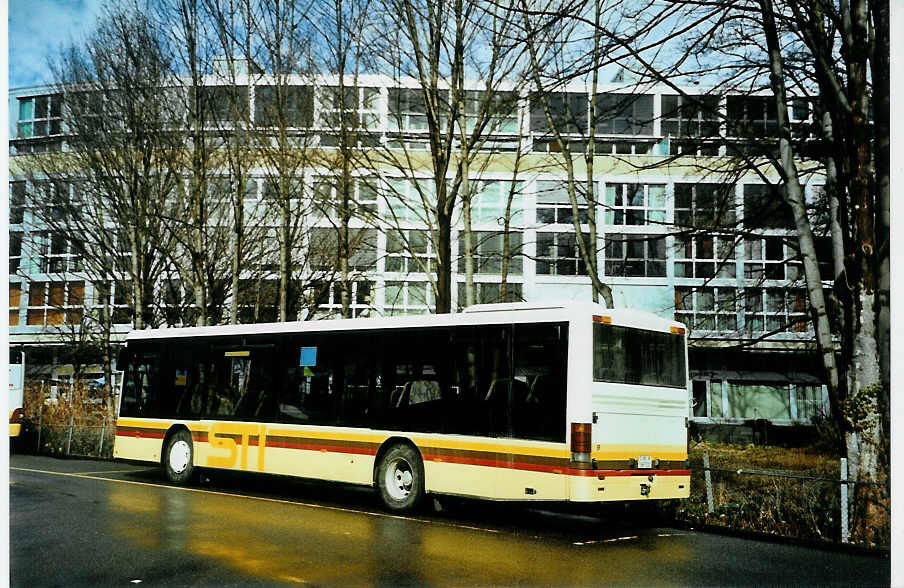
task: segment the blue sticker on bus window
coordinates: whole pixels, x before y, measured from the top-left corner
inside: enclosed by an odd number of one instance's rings
[[[316,366],[317,354],[317,347],[302,347],[300,353],[300,361],[299,366]]]

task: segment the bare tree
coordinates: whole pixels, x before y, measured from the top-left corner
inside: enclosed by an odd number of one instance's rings
[[[372,224],[375,220],[373,212],[360,202],[359,192],[373,192],[372,180],[355,177],[362,167],[366,176],[370,174],[360,152],[379,140],[372,129],[376,120],[361,110],[370,109],[379,99],[379,88],[360,86],[360,75],[372,66],[373,56],[368,46],[366,31],[373,25],[370,0],[336,0],[317,3],[309,18],[313,29],[319,32],[320,53],[318,60],[322,70],[335,73],[335,85],[326,85],[320,90],[321,125],[330,131],[321,135],[321,145],[328,148],[319,151],[317,164],[332,172],[319,184],[327,189],[318,204],[326,219],[332,224],[336,234],[336,261],[338,277],[334,287],[338,289],[342,316],[351,317],[353,271],[352,260],[357,250],[376,249],[372,233],[352,228],[354,222]]]
[[[278,1],[258,4],[252,11],[252,15],[257,61],[269,74],[261,79],[255,89],[255,124],[258,129],[256,146],[265,177],[263,196],[276,221],[278,289],[278,320],[285,321],[298,316],[303,293],[300,279],[305,263],[297,253],[301,248],[306,218],[313,207],[313,197],[307,190],[316,135],[312,130],[314,126],[314,62],[310,53],[312,30],[298,26],[310,6]]]
[[[426,271],[434,290],[437,313],[451,312],[452,295],[452,230],[456,208],[460,205],[464,216],[463,256],[466,278],[466,298],[473,301],[473,241],[470,237],[470,201],[474,194],[470,176],[482,166],[474,164],[484,147],[496,150],[486,141],[507,116],[516,110],[518,85],[504,89],[504,82],[520,77],[514,74],[519,63],[519,46],[506,42],[505,32],[516,14],[509,8],[491,7],[485,10],[476,2],[461,0],[448,1],[412,2],[399,0],[386,7],[384,34],[375,44],[390,67],[398,86],[390,89],[389,102],[391,139],[380,153],[378,161],[406,180],[402,184],[390,183],[390,197],[394,202],[408,203],[410,210],[402,216],[414,217],[426,225],[436,258],[435,271]],[[482,81],[478,89],[469,87],[467,80],[471,76]],[[402,220],[391,205],[392,223]],[[399,185],[410,191],[401,193],[391,188]],[[426,133],[411,132],[422,128]]]

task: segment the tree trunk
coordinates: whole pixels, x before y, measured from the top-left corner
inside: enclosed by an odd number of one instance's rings
[[[463,230],[459,243],[463,249],[462,253],[465,271],[465,300],[458,303],[463,307],[467,307],[476,304],[476,289],[474,281],[474,247],[472,227],[472,195],[468,176],[469,170],[465,153],[462,153],[462,181],[461,185],[462,195]]]
[[[785,198],[792,211],[797,232],[813,322],[818,346],[826,376],[832,406],[837,411],[839,395],[839,379],[830,324],[828,319],[812,230],[806,211],[806,205],[791,144],[791,130],[787,115],[788,102],[784,82],[784,68],[771,0],[761,0],[763,27],[768,49],[771,85],[776,101],[779,132],[780,172],[785,185]]]
[[[287,180],[280,175],[278,182],[279,186],[280,212],[279,239],[279,322],[288,322],[289,288],[289,283],[291,275],[290,259],[291,255],[290,244],[291,222],[291,205],[285,184]]]
[[[232,287],[232,299],[230,317],[231,324],[238,324],[240,281],[240,276],[242,268],[244,241],[244,192],[246,179],[243,174],[236,174],[234,182],[234,205],[233,209],[234,225],[234,244],[231,273]]]

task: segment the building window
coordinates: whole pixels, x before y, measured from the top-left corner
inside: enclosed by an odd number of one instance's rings
[[[388,94],[389,102],[388,106],[389,116],[389,124],[394,130],[409,131],[427,130],[428,124],[423,90],[419,88],[390,88]],[[441,126],[445,128],[447,120],[441,120]]]
[[[18,99],[19,111],[17,133],[17,138],[27,138],[57,135],[62,134],[62,97],[59,93]]]
[[[352,318],[365,317],[371,315],[375,283],[367,281],[352,281],[348,285],[351,290],[349,308]],[[342,308],[342,288],[338,280],[328,284],[324,282],[321,287],[325,287],[326,291],[318,298],[317,303],[318,310],[327,312],[327,315],[340,316]]]
[[[123,281],[118,281],[112,286],[108,283],[95,284],[95,290],[98,294],[98,298],[108,295],[112,295],[112,324],[132,324],[132,307],[133,301],[132,286],[131,282]],[[191,296],[187,292],[186,297]]]
[[[84,306],[84,282],[79,281],[71,282],[32,282],[29,286],[29,297],[26,324],[30,326],[48,326],[73,325],[81,323]]]
[[[340,267],[339,233],[337,229],[316,227],[309,232],[309,252],[311,267],[316,270],[327,271],[338,271]],[[376,231],[372,229],[349,229],[348,258],[349,271],[366,272],[375,270],[377,257],[376,242]]]
[[[82,271],[83,266],[80,253],[84,247],[78,238],[62,232],[45,232],[33,234],[39,243],[39,264],[40,272],[44,274],[74,272]]]
[[[647,140],[603,141],[595,140],[593,144],[595,155],[648,155],[653,154],[655,150],[656,142],[651,140]]]
[[[686,324],[694,330],[714,332],[731,333],[738,331],[738,293],[736,288],[728,287],[703,287],[699,288],[683,287],[675,287],[675,319]]]
[[[744,224],[746,229],[794,229],[795,224],[792,210],[785,201],[780,191],[782,187],[759,184],[746,184],[743,189],[744,199]]]
[[[793,384],[796,403],[796,416],[797,420],[806,421],[811,421],[815,418],[825,416],[826,414],[823,399],[822,385]]]
[[[745,288],[744,293],[744,312],[745,328],[752,336],[785,332],[807,333],[809,329],[807,313],[808,304],[806,290],[800,289],[770,288]]]
[[[790,244],[786,243],[786,239],[782,237],[765,237],[761,238],[745,238],[744,243],[745,258],[744,267],[744,277],[749,280],[761,281],[766,280],[796,280],[802,276],[801,264],[796,258],[796,252]]]
[[[502,270],[502,264],[504,253],[504,233],[487,231],[471,231],[474,274],[500,274]],[[522,275],[522,259],[521,255],[522,243],[522,232],[509,232],[509,256],[508,275]],[[459,252],[460,256],[458,270],[460,274],[465,272],[464,244],[464,234],[460,232],[458,236],[459,242]]]
[[[249,93],[248,86],[220,85],[218,86],[205,86],[198,89],[203,116],[206,121],[225,123],[240,122],[248,119],[249,111]]]
[[[666,273],[666,263],[665,238],[657,235],[608,235],[605,250],[605,270],[607,276],[620,277],[664,277]]]
[[[604,93],[596,96],[595,120],[596,132],[602,134],[627,135],[653,135],[653,95],[643,95]]]
[[[787,383],[777,384],[771,384],[735,381],[727,381],[726,386],[727,412],[725,416],[732,418],[741,418],[745,419],[758,418],[774,420],[791,420],[790,387]]]
[[[735,247],[735,237],[726,235],[701,234],[699,235],[676,235],[674,251],[674,274],[676,278],[736,278]]]
[[[500,226],[504,225],[507,204],[510,195],[512,199],[509,212],[509,225],[521,225],[523,221],[522,182],[515,182],[491,180],[471,181],[477,183],[476,190],[471,200],[471,213],[472,223],[479,224],[483,223]]]
[[[806,98],[793,98],[790,113],[789,121],[791,125],[793,138],[798,139],[805,139],[813,137],[813,130],[814,126],[810,116],[811,112],[811,100]]]
[[[22,246],[23,232],[9,232],[9,274],[14,275],[20,269],[22,258]]]
[[[536,196],[537,202],[536,215],[537,222],[543,224],[562,224],[573,225],[574,215],[574,209],[569,196],[567,183],[559,180],[540,180],[536,181],[537,191]],[[586,197],[586,182],[575,182],[575,194],[578,204],[578,219],[581,224],[586,224],[588,220],[588,205]],[[596,191],[596,183],[593,187]]]
[[[378,194],[372,179],[352,178],[349,196],[349,213],[351,217],[364,218],[369,218],[377,213],[377,200]],[[326,216],[333,218],[339,218],[342,205],[339,194],[339,178],[330,178],[322,176],[314,179],[313,189],[316,206]]]
[[[9,285],[9,326],[17,326],[19,323],[19,317],[22,298],[22,287],[20,282],[11,282]]]
[[[663,224],[666,220],[665,185],[629,184],[607,184],[605,196],[605,224],[612,225],[630,225]]]
[[[719,96],[697,96],[661,95],[661,134],[666,137],[719,137]]]
[[[518,103],[518,95],[514,92],[494,92],[487,98],[484,91],[465,91],[464,104],[466,132],[471,133],[475,128],[477,123],[481,118],[481,112],[486,108],[486,114],[482,115],[488,120],[483,130],[484,134],[503,133],[510,134],[519,132]],[[489,99],[491,104],[484,104]]]
[[[734,186],[730,184],[705,184],[675,183],[675,224],[683,227],[708,228],[733,227],[736,221],[735,206]]]
[[[237,303],[239,308],[239,322],[246,323],[275,322],[278,317],[279,291],[279,280],[251,279],[240,280]]]
[[[776,99],[772,96],[728,96],[726,100],[728,125],[728,132],[731,136],[746,138],[774,138],[778,136],[777,110]]]
[[[567,232],[537,232],[536,273],[542,275],[587,275],[586,265],[580,253],[575,233]],[[590,235],[584,232],[583,237],[595,256],[595,246],[590,240]]]
[[[428,224],[428,211],[435,207],[436,201],[436,186],[433,178],[425,178],[412,180],[392,178],[386,182],[384,195],[387,206],[387,217],[390,222],[412,222],[420,224]]]
[[[380,115],[380,90],[375,88],[344,87],[341,95],[339,87],[322,87],[319,92],[320,122],[322,127],[334,129],[342,129],[343,115],[344,110],[344,121],[346,129],[368,129],[372,130],[381,128]]]
[[[432,285],[428,282],[400,281],[386,281],[384,292],[384,307],[387,315],[392,316],[415,314],[427,314],[434,311],[435,303]]]
[[[386,235],[387,239],[385,266],[385,272],[408,273],[429,273],[435,271],[436,259],[436,254],[433,248],[433,244],[427,231],[411,229],[413,230],[387,231]]]
[[[585,135],[588,129],[589,111],[589,102],[587,93],[549,93],[544,96],[548,102],[549,110],[556,131],[561,135],[574,134]],[[530,100],[530,131],[539,136],[549,136],[555,134],[549,127],[543,100],[540,94],[533,94]]]
[[[26,181],[15,181],[10,183],[10,214],[9,221],[11,225],[23,223],[26,200]]]
[[[309,86],[264,86],[255,86],[255,122],[256,126],[283,128],[310,128],[313,124],[313,88]]]
[[[697,414],[697,387],[694,381],[695,416],[708,416],[713,419],[723,417],[722,404],[722,392],[724,389],[726,406],[725,417],[737,419],[765,419],[781,421],[811,421],[814,417],[826,415],[823,399],[823,386],[816,384],[779,382],[774,383],[728,380],[730,381],[714,380],[708,382],[709,386],[708,403],[709,414]]]
[[[501,283],[495,282],[474,282],[476,304],[487,304],[507,302],[518,302],[523,300],[522,292],[523,290],[523,284],[516,282],[515,283],[509,282],[506,285],[506,296],[502,295]],[[457,291],[458,297],[458,304],[459,310],[465,308],[466,304],[465,282],[459,282]]]

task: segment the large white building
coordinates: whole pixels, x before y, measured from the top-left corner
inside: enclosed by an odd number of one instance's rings
[[[599,89],[593,178],[598,228],[596,251],[600,279],[611,288],[615,306],[642,309],[685,322],[691,329],[691,420],[703,424],[737,424],[765,418],[776,424],[808,423],[826,408],[792,221],[758,174],[737,171],[736,159],[775,134],[777,124],[771,96],[709,96],[697,87],[687,91],[699,99],[680,96],[667,86],[630,87],[615,84]],[[591,285],[575,241],[574,210],[568,196],[560,143],[552,136],[540,103],[526,91],[508,94],[518,107],[495,118],[483,149],[493,153],[470,179],[478,185],[472,204],[477,302],[499,301],[504,220],[507,196],[512,195],[509,238],[512,255],[507,277],[509,298],[534,302],[591,299]],[[36,210],[48,205],[28,171],[28,155],[68,149],[61,96],[34,87],[11,93],[13,136],[10,143],[10,344],[25,347],[47,364],[61,360],[60,350],[75,337],[83,306],[100,304],[93,279],[72,248],[72,235],[58,235],[47,229]],[[351,263],[355,277],[352,294],[354,316],[426,313],[435,307],[427,269],[435,258],[433,244],[412,203],[420,200],[412,182],[430,178],[417,168],[401,174],[385,166],[356,184],[357,205],[372,216],[351,221],[359,241]],[[361,77],[353,89],[358,120],[378,149],[427,154],[426,116],[416,83],[380,77]],[[295,125],[322,151],[336,149],[328,78],[315,87],[299,81],[295,89]],[[560,131],[567,131],[581,186],[585,183],[583,152],[589,123],[586,88],[574,84],[548,101]],[[214,105],[219,94],[241,97],[252,125],[263,126],[274,86],[261,76],[236,90],[219,84],[209,87]],[[311,249],[310,272],[325,271],[330,255],[314,255],[314,243],[330,244],[330,210],[312,210],[301,246]],[[275,307],[259,301],[276,290],[273,275],[255,274],[255,304],[239,292],[243,321],[275,320]],[[265,224],[267,195],[272,178],[262,166],[252,167],[245,205],[249,217]],[[119,337],[131,324],[124,285],[118,283],[109,296]],[[302,179],[311,195],[329,193],[331,170],[315,166]],[[453,269],[453,309],[464,305],[464,264],[458,260]],[[327,316],[340,308],[336,287],[317,294],[319,313]],[[155,296],[183,300],[186,284],[166,279]],[[463,219],[459,209],[452,234],[453,259],[461,259]],[[789,114],[794,122],[805,126],[809,116],[805,101],[797,101]],[[806,187],[809,199],[816,201],[823,180],[815,173]],[[585,222],[586,204],[576,211]]]

